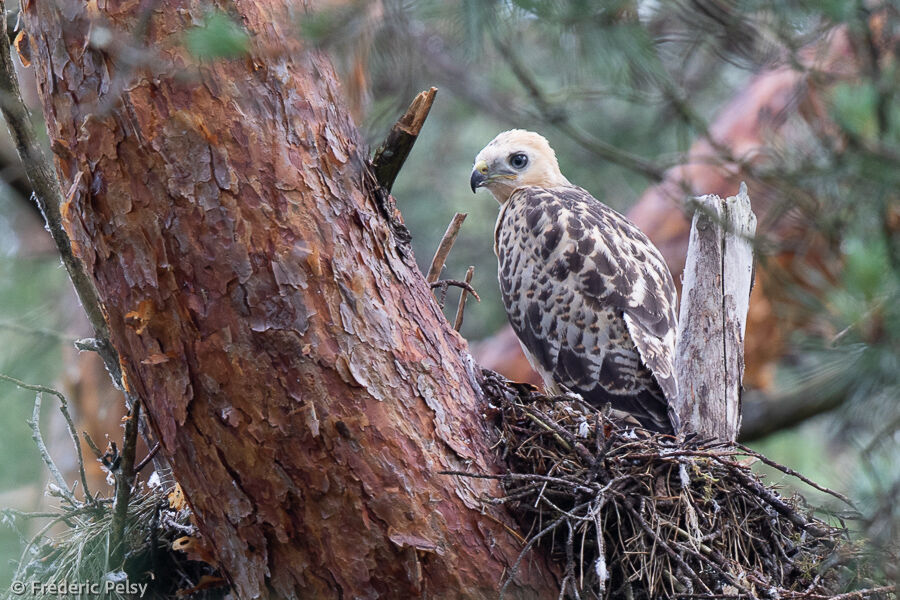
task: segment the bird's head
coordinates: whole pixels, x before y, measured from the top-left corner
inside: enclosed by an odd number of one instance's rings
[[[476,157],[470,180],[471,187],[474,193],[480,187],[486,187],[502,205],[516,188],[527,186],[553,187],[570,184],[560,171],[555,153],[545,138],[538,134],[523,130],[511,130],[499,134],[479,152]]]

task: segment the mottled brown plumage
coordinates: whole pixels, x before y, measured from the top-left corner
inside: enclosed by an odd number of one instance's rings
[[[552,393],[575,392],[597,407],[610,403],[614,409],[629,414],[648,429],[671,433],[679,427],[672,406],[677,390],[673,365],[676,323],[674,282],[659,252],[644,234],[620,214],[593,198],[588,192],[569,183],[559,171],[554,153],[544,138],[531,132],[515,130],[498,135],[477,157],[471,180],[473,189],[487,186],[501,205],[495,232],[495,249],[499,262],[499,282],[508,317],[531,363]]]

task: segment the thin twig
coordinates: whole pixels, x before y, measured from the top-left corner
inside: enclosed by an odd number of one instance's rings
[[[430,284],[431,289],[435,289],[440,288],[444,289],[448,286],[458,287],[467,292],[475,296],[476,300],[480,301],[480,297],[475,289],[471,285],[469,282],[449,279],[443,279]]]
[[[80,478],[84,492],[85,500],[89,502],[95,501],[87,484],[86,474],[83,457],[78,437],[75,429],[74,422],[68,409],[68,403],[64,395],[60,392],[52,388],[40,385],[30,384],[4,374],[0,373],[0,380],[8,381],[23,389],[34,391],[40,394],[46,393],[55,396],[59,401],[59,409],[65,420],[69,434],[74,446],[75,453],[79,467]]]
[[[858,510],[850,499],[846,496],[840,493],[818,484],[794,470],[786,466],[782,465],[739,443],[734,444],[745,453],[759,460],[765,464],[799,480],[813,488],[822,492],[830,495],[840,500],[855,510]]]
[[[104,453],[98,447],[89,434],[84,430],[82,433],[84,439],[88,446],[95,455],[97,459],[101,459]]]
[[[463,288],[460,294],[460,296],[454,323],[454,330],[459,331],[463,323],[464,313],[468,292],[468,288]],[[471,287],[471,282],[473,278],[475,267],[473,266],[469,266],[465,276],[465,283]],[[476,298],[480,301],[476,293]]]
[[[574,541],[574,528],[570,519],[567,523],[566,556],[566,578],[571,584],[572,593],[574,600],[581,600],[576,583],[575,576]],[[560,595],[560,599],[564,597],[565,589],[565,585],[563,585]]]
[[[429,284],[432,284],[438,280],[447,258],[458,235],[463,222],[468,215],[465,213],[456,213],[449,225],[433,257],[426,279]]]
[[[75,343],[77,338],[72,337],[51,329],[43,328],[35,328],[5,321],[0,321],[0,329],[3,329],[26,335],[54,338],[60,342]]]
[[[39,391],[36,394],[32,418],[28,423],[31,427],[32,431],[32,437],[45,464],[55,480],[61,494],[73,506],[77,506],[78,504],[64,477],[56,465],[48,451],[42,437],[40,430],[40,414],[43,392]]]
[[[152,460],[160,449],[161,445],[158,441],[154,446],[148,453],[136,466],[134,470],[136,474],[140,472],[147,463]]]

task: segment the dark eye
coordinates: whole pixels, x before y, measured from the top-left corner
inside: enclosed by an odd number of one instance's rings
[[[522,153],[517,153],[510,156],[509,163],[513,168],[520,169],[524,168],[528,163],[528,158],[526,154]]]

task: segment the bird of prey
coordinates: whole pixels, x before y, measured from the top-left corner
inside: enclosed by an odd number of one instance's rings
[[[512,130],[499,134],[476,157],[470,181],[473,192],[485,186],[500,204],[493,245],[498,258],[498,276],[507,315],[533,368],[540,374],[549,393],[575,392],[598,409],[609,403],[620,416],[631,416],[646,429],[675,434],[680,426],[673,406],[677,393],[674,365],[676,321],[676,296],[672,277],[658,249],[634,224],[583,189],[570,183],[560,172],[555,153],[545,138],[530,131]]]

